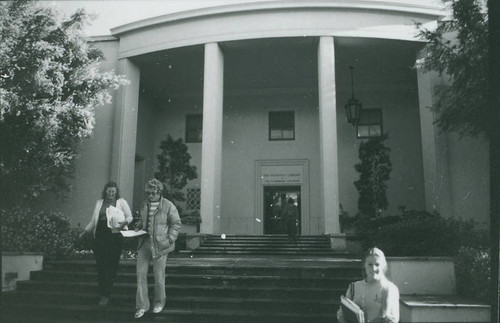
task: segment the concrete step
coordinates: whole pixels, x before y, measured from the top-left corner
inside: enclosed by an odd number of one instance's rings
[[[224,246],[241,247],[278,248],[305,249],[303,248],[325,248],[330,249],[330,245],[322,242],[295,243],[289,242],[265,242],[235,241],[206,241],[201,245],[204,246],[217,247]]]
[[[170,308],[168,307],[158,314],[146,313],[145,317],[139,321],[144,322],[155,322],[202,323],[200,322],[209,323],[232,323],[236,322],[241,323],[260,322],[258,323],[299,322],[331,323],[334,319],[334,312],[326,314],[324,313],[298,313],[267,311],[205,309],[201,310],[190,310]],[[88,321],[97,322],[138,322],[133,317],[135,310],[134,308],[123,306],[116,307],[110,306],[102,308],[95,305],[86,305],[76,304],[72,305],[50,304],[32,304],[28,307],[23,304],[14,304],[9,306],[9,313],[2,312],[2,322],[37,322],[67,322],[67,317],[80,322]]]
[[[226,286],[233,287],[271,287],[316,287],[343,288],[352,281],[359,278],[358,276],[318,277],[309,277],[305,279],[295,277],[256,275],[234,275],[214,274],[210,275],[204,274],[166,274],[166,281],[182,285]],[[88,282],[97,281],[97,274],[92,272],[51,271],[47,270],[46,271],[32,272],[31,279],[35,281],[54,281],[75,282],[84,281]],[[136,277],[135,273],[118,273],[116,283],[136,283]],[[153,275],[149,274],[147,278],[153,282]]]
[[[264,323],[279,322],[334,322],[340,294],[344,293],[350,281],[359,280],[361,275],[359,259],[327,256],[316,257],[310,256],[215,256],[169,257],[166,272],[167,309],[159,315],[148,314],[142,321],[158,321],[199,323],[254,322]],[[20,282],[17,291],[2,294],[2,322],[103,322],[134,321],[136,282],[135,272],[136,260],[121,260],[117,281],[114,285],[110,305],[104,308],[97,306],[97,283],[94,260],[45,262],[43,271],[34,273],[30,281]],[[150,274],[150,293],[153,294],[153,280]]]
[[[325,288],[289,287],[285,288],[281,287],[243,287],[194,285],[180,285],[173,283],[166,282],[166,288],[171,296],[185,296],[196,295],[206,297],[235,297],[244,299],[253,297],[262,298],[264,297],[272,299],[276,298],[285,299],[299,299],[303,297],[318,300],[329,298],[333,295],[339,295],[346,290],[343,288]],[[64,292],[91,293],[97,291],[97,283],[91,282],[68,282],[60,281],[56,282],[50,281],[26,281],[22,282],[18,282],[18,290],[25,291],[32,291],[49,290],[59,292]],[[125,294],[130,294],[134,295],[136,288],[136,283],[120,283],[114,285],[113,290],[114,294],[120,295]],[[148,285],[152,291],[153,286],[152,283]]]
[[[225,244],[204,244],[199,247],[195,250],[208,249],[227,249],[247,251],[252,250],[280,251],[291,251],[295,252],[306,251],[323,251],[332,252],[332,249],[330,249],[330,246],[325,246],[317,245],[319,246],[314,246],[288,245],[277,245],[279,246],[271,245],[245,244],[231,244],[227,243]]]
[[[326,236],[300,236],[296,243],[289,242],[287,235],[253,236],[241,236],[225,235],[217,236],[214,235],[205,237],[200,246],[191,253],[197,255],[283,255],[324,256],[336,256],[347,255],[347,252],[343,253],[333,252],[330,246],[330,239]]]
[[[328,257],[326,261],[320,261],[310,258],[305,258],[298,260],[293,258],[277,261],[275,257],[256,258],[251,256],[242,258],[236,257],[232,257],[228,261],[227,257],[219,258],[189,258],[168,259],[167,264],[166,274],[203,275],[222,275],[255,276],[302,277],[334,277],[357,276],[361,276],[360,263],[358,259],[337,259]],[[44,270],[51,271],[86,272],[90,272],[95,273],[95,260],[80,260],[78,261],[54,261],[44,263]],[[124,260],[120,262],[119,273],[136,273],[136,260]],[[149,271],[152,272],[152,266]]]
[[[490,306],[486,304],[482,304],[454,295],[401,295],[400,320],[401,323],[408,322],[451,322],[455,323],[464,322],[490,322]]]
[[[278,311],[298,313],[298,314],[311,312],[322,313],[329,313],[332,307],[338,308],[339,302],[337,298],[333,299],[316,300],[310,299],[275,299],[271,301],[265,298],[251,298],[247,299],[215,297],[211,298],[196,296],[172,296],[167,290],[167,307],[173,309],[214,309],[227,310]],[[85,293],[42,291],[17,291],[9,293],[2,298],[2,304],[8,307],[12,305],[25,302],[41,304],[50,304],[69,305],[73,304],[90,305],[96,305],[100,299],[95,293]],[[126,306],[135,307],[135,294],[128,295],[112,295],[109,306],[113,307]]]
[[[231,239],[236,240],[259,240],[263,241],[274,240],[287,240],[288,238],[287,234],[264,235],[240,235],[224,234],[219,235],[207,235],[204,239],[223,239],[227,240]],[[315,241],[319,240],[324,241],[329,241],[329,236],[323,235],[302,235],[298,237],[298,240],[303,241],[308,241],[306,240]]]
[[[335,254],[330,250],[288,250],[270,249],[268,250],[256,248],[249,248],[245,249],[239,248],[222,248],[200,247],[193,252],[195,254],[209,254],[220,255],[224,254],[231,255],[239,255],[243,254],[254,255],[295,255],[300,254],[309,256],[313,255],[322,256],[331,256]]]
[[[272,238],[245,237],[228,237],[224,238],[218,237],[205,237],[204,240],[206,242],[233,242],[246,243],[250,242],[261,243],[290,243],[288,237]],[[310,244],[325,243],[329,242],[329,238],[319,238],[321,239],[313,238],[308,239],[306,238],[297,238],[296,243]]]

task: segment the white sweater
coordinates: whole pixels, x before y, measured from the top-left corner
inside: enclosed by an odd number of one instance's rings
[[[380,281],[372,283],[368,283],[364,280],[354,282],[349,287],[346,293],[346,297],[354,301],[365,313],[365,318],[366,322],[374,322],[381,318],[385,318],[387,322],[395,323],[399,322],[399,291],[396,285],[385,278]],[[340,323],[346,322],[341,307],[337,313],[337,318]]]

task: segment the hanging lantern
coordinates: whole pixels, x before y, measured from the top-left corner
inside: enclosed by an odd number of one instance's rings
[[[351,83],[352,95],[351,97],[345,105],[346,113],[348,122],[355,126],[359,121],[362,107],[361,103],[354,97],[353,73],[353,66],[350,66],[351,74]]]

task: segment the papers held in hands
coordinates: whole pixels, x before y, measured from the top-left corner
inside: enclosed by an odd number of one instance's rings
[[[142,235],[147,233],[146,231],[142,230],[137,231],[133,230],[128,230],[126,225],[122,228],[120,223],[126,221],[124,213],[119,209],[113,206],[109,206],[106,210],[107,222],[107,226],[112,229],[116,229],[121,230],[120,233],[125,237],[133,237]]]
[[[362,309],[355,303],[351,300],[345,297],[346,296],[341,296],[341,306],[344,317],[349,323],[365,323],[364,313]]]
[[[127,220],[125,220],[125,216],[122,210],[111,205],[106,210],[107,222],[107,226],[112,229],[124,230],[128,230],[127,226],[121,227],[120,223],[122,223]]]
[[[121,231],[122,236],[127,237],[133,237],[142,235],[147,233],[146,231],[142,230],[137,231],[133,230],[129,230],[127,231]]]

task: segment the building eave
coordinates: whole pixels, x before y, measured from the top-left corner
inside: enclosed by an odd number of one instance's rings
[[[119,38],[109,35],[103,35],[101,36],[91,36],[84,38],[89,42],[102,42],[113,41],[117,41]]]
[[[403,14],[420,15],[423,17],[439,20],[443,18],[448,14],[445,8],[439,6],[419,5],[415,4],[399,3],[387,1],[347,0],[316,0],[310,1],[286,0],[279,0],[277,1],[246,3],[218,6],[198,9],[163,15],[133,22],[116,27],[111,29],[111,34],[116,37],[120,37],[123,34],[157,25],[172,23],[177,23],[185,20],[189,20],[211,16],[221,16],[249,12],[303,9],[316,9],[333,10],[340,9],[362,10],[392,12],[396,14]]]

